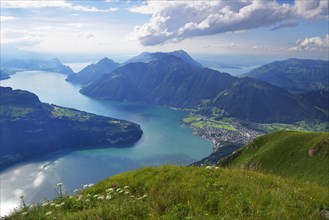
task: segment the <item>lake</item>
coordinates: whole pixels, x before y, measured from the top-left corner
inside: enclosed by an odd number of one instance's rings
[[[58,73],[38,71],[25,71],[13,75],[11,79],[0,81],[1,86],[7,86],[17,89],[23,89],[37,94],[42,102],[50,103],[93,113],[131,121],[140,124],[144,133],[142,138],[132,146],[123,146],[127,148],[83,149],[74,151],[58,152],[49,154],[32,159],[8,168],[0,173],[1,194],[0,203],[1,217],[14,208],[20,206],[20,196],[24,194],[24,200],[28,203],[39,202],[43,199],[56,197],[54,186],[59,182],[63,183],[65,191],[71,193],[83,184],[95,183],[110,176],[126,171],[148,166],[155,166],[163,164],[171,164],[186,165],[208,156],[212,151],[211,143],[199,137],[193,135],[191,129],[182,125],[181,121],[187,114],[186,112],[153,105],[137,103],[117,102],[91,99],[79,93],[80,86],[69,83],[65,81],[66,76]]]

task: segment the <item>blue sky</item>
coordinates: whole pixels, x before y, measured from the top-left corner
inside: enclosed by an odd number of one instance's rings
[[[104,56],[128,58],[144,51],[170,51],[182,49],[195,56],[246,57],[269,57],[275,59],[283,59],[291,57],[328,59],[328,0],[305,0],[295,1],[283,0],[277,1],[273,0],[197,1],[127,1],[107,0],[103,1],[35,0],[1,0],[1,57],[18,55],[33,56],[47,55],[67,59],[74,57],[87,57],[100,58]]]

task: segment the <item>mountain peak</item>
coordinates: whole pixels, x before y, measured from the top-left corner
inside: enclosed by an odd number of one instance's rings
[[[203,66],[192,58],[186,51],[182,50],[176,50],[178,51],[166,52],[143,52],[137,56],[134,57],[125,62],[125,64],[135,62],[139,62],[148,63],[154,61],[160,60],[169,55],[172,55],[176,57],[189,64],[199,68],[203,68]]]
[[[50,59],[49,61],[55,63],[61,63],[59,59],[57,58],[52,58],[54,59]]]
[[[113,60],[106,57],[104,57],[104,58],[98,61],[98,64],[110,63],[111,64],[115,63]]]

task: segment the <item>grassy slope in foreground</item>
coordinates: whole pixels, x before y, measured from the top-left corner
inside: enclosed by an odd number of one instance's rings
[[[262,136],[256,139],[249,144],[237,151],[234,155],[238,155],[235,159],[227,158],[221,161],[220,164],[230,167],[236,167],[260,171],[260,172],[289,177],[292,177],[304,181],[309,181],[316,182],[323,185],[329,185],[329,136],[329,132],[308,132],[286,131],[281,131]]]
[[[320,219],[320,210],[328,205],[326,198],[328,191],[326,187],[315,184],[305,183],[276,176],[262,174],[257,172],[237,169],[192,167],[163,166],[156,168],[146,168],[121,174],[102,181],[72,197],[66,196],[33,208],[17,211],[4,219],[52,219],[56,216],[56,219],[307,219]]]

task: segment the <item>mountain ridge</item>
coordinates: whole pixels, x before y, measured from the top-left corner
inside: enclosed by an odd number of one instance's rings
[[[79,84],[86,85],[98,79],[104,75],[109,73],[115,69],[120,66],[120,64],[106,57],[93,64],[91,64],[87,66],[77,73],[69,74],[66,80],[66,81]]]
[[[261,80],[286,89],[293,92],[306,92],[323,89],[329,89],[329,61],[321,60],[301,59],[293,58],[284,60],[272,62],[264,65],[252,70],[244,75]]]
[[[127,60],[124,64],[126,64],[134,62],[141,62],[148,63],[152,61],[156,61],[161,59],[169,55],[172,55],[196,67],[201,68],[203,67],[200,63],[194,60],[188,53],[183,50],[176,50],[178,51],[166,52],[143,52],[140,54],[134,57]]]
[[[10,60],[1,64],[1,68],[3,68],[15,71],[21,71],[34,70],[47,71],[56,72],[68,75],[73,73],[72,69],[68,66],[62,64],[58,58],[52,58],[54,59],[46,60],[34,59],[26,60],[22,60],[16,59]]]
[[[312,119],[326,120],[327,116],[320,110],[315,108],[308,102],[305,104],[301,98],[277,86],[256,79],[248,78],[238,78],[231,75],[207,68],[200,69],[183,61],[181,59],[171,55],[164,56],[164,58],[146,63],[129,63],[118,68],[110,74],[104,76],[98,80],[81,89],[81,93],[95,98],[125,101],[143,102],[186,109],[192,109],[204,115],[214,115],[218,117],[235,117],[240,119],[258,122],[295,122],[305,119],[314,120]]]

